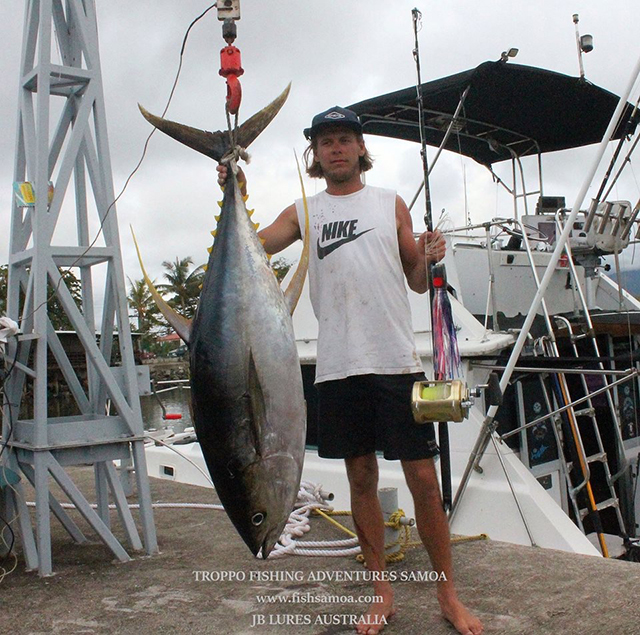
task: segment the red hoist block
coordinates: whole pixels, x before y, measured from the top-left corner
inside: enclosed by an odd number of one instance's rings
[[[228,45],[221,50],[221,67],[219,71],[220,75],[226,78],[227,88],[227,94],[226,101],[228,113],[236,115],[240,106],[242,94],[241,86],[238,77],[242,75],[244,71],[241,66],[241,61],[240,50],[232,45]]]

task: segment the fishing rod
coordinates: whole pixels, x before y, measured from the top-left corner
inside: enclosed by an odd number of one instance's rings
[[[628,151],[605,193],[601,196],[605,200],[607,199],[611,191],[616,184],[623,170],[630,161],[631,157],[635,150],[640,140],[640,134],[634,140],[631,147]],[[631,115],[627,123],[627,130],[626,134],[627,136],[631,133],[628,130],[631,123],[638,124],[638,114],[640,103],[640,96],[635,105]]]
[[[502,400],[497,373],[490,373],[488,384],[470,389],[463,380],[454,378],[462,375],[461,363],[451,305],[447,289],[446,269],[443,263],[434,263],[426,267],[430,307],[432,352],[434,380],[415,382],[412,393],[412,409],[416,423],[438,422],[438,440],[440,448],[440,463],[443,507],[446,513],[452,508],[451,464],[448,422],[460,422],[467,418],[474,401],[486,390],[487,402],[498,406]],[[416,91],[426,207],[424,221],[428,232],[433,232],[431,193],[429,185],[429,168],[427,159],[423,100],[419,53],[418,32],[422,14],[418,9],[412,9],[415,44],[413,52],[416,65],[417,77]],[[469,91],[468,86],[462,96],[438,154],[446,142]],[[425,243],[425,259],[427,256],[427,247]]]
[[[619,177],[637,143],[637,138],[631,149],[631,151],[623,161],[604,197],[603,193],[607,185],[621,152],[625,142],[638,122],[638,106],[640,102],[640,97],[631,111],[631,115],[618,125],[622,128],[622,133],[608,166],[596,195],[592,200],[583,231],[588,232],[594,220],[599,202],[608,196]]]
[[[446,288],[446,272],[443,264],[427,265],[428,296],[430,301],[432,354],[435,381],[441,381],[447,378],[440,371],[436,358],[445,351],[437,351],[438,347],[436,328],[443,329],[452,337],[456,352],[455,330],[449,305],[447,309],[448,298]],[[426,143],[424,131],[424,116],[418,33],[422,15],[418,8],[413,8],[412,13],[414,36],[414,46],[413,55],[416,66],[417,80],[416,90],[417,94],[418,120],[420,139],[420,151],[424,176],[425,208],[424,222],[429,233],[433,232],[432,206]],[[440,458],[442,493],[443,505],[445,512],[450,509],[452,501],[451,466],[448,421],[438,421],[438,438],[440,449]],[[438,319],[436,312],[436,299],[440,296],[442,310],[438,315],[443,319]]]
[[[422,17],[422,13],[415,7],[412,11],[412,15],[414,35],[414,44],[413,55],[416,67],[417,79],[416,91],[417,93],[418,118],[421,151],[420,152],[423,170],[423,182],[425,193],[425,205],[426,207],[424,219],[428,231],[433,231],[432,210],[431,194],[429,183],[429,169],[427,157],[426,139],[424,133],[424,121],[423,102],[419,48],[418,32]]]

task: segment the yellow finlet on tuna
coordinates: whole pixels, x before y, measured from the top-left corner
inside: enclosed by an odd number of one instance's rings
[[[207,284],[200,298],[189,344],[192,417],[205,461],[210,470],[217,494],[234,526],[255,557],[260,553],[265,560],[281,535],[298,493],[304,455],[306,414],[300,364],[288,310],[275,278],[270,278],[264,250],[248,226],[252,221],[242,216],[245,207],[237,187],[237,176],[230,176],[224,196],[224,211],[211,257],[212,266],[205,276]],[[153,126],[219,163],[228,151],[231,142],[228,131],[208,132],[160,119],[143,112]],[[233,144],[246,148],[269,123],[286,97],[286,93],[236,129]]]
[[[223,205],[223,201],[217,201],[218,206],[219,206],[221,209]]]
[[[259,223],[256,223],[253,225],[255,230],[257,231],[260,225]]]
[[[214,238],[217,234],[217,230],[213,230],[210,233]]]
[[[214,215],[214,218],[216,222],[219,222],[220,218],[220,215]]]
[[[211,254],[213,247],[211,246],[212,247],[208,247],[207,250],[208,253]]]

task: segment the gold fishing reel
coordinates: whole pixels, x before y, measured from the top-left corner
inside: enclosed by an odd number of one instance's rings
[[[468,417],[470,407],[473,403],[465,382],[458,380],[428,380],[414,383],[412,394],[412,408],[414,419],[417,423],[436,422],[442,421],[461,422]]]
[[[415,423],[438,422],[461,422],[469,416],[470,409],[485,390],[488,405],[499,405],[503,402],[497,374],[491,372],[488,384],[469,389],[466,382],[458,379],[452,380],[428,380],[415,382],[412,391],[412,410]]]

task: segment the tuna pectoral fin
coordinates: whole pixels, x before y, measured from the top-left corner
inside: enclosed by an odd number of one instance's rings
[[[189,343],[191,328],[191,320],[180,315],[171,308],[158,292],[152,282],[149,278],[143,264],[138,244],[132,226],[131,230],[136,250],[144,279],[157,306],[169,323],[184,342]]]
[[[303,289],[309,261],[309,215],[306,195],[299,163],[296,154],[296,162],[302,193],[302,197],[305,215],[305,225],[303,235],[303,250],[295,272],[292,277],[284,293],[286,303],[291,315],[294,312]]]
[[[228,131],[208,132],[155,116],[139,105],[142,115],[156,128],[191,148],[219,162],[230,148]],[[287,99],[290,89],[290,84],[277,99],[254,115],[238,128],[236,135],[237,144],[246,149],[267,126],[277,114]]]
[[[247,372],[247,391],[245,395],[250,430],[256,454],[260,456],[263,450],[262,445],[262,436],[266,427],[266,407],[264,395],[255,363],[252,351],[250,349],[249,354],[249,360]]]

